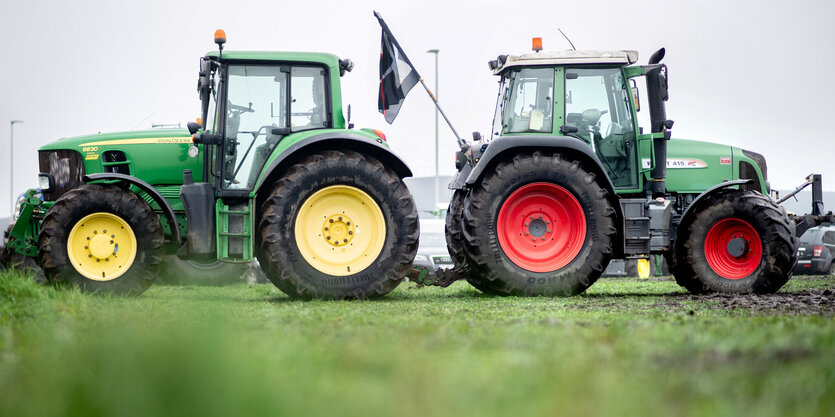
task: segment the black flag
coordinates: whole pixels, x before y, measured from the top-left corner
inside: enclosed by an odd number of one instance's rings
[[[378,102],[378,110],[383,114],[385,119],[389,124],[393,123],[404,100],[409,91],[416,85],[420,78],[416,70],[402,50],[380,15],[374,12],[382,28],[382,34],[380,64],[380,80]]]

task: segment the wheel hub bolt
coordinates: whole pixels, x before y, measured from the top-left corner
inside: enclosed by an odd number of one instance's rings
[[[746,253],[750,251],[748,243],[750,243],[741,237],[734,237],[729,240],[726,247],[728,254],[736,258],[738,258],[742,256]]]

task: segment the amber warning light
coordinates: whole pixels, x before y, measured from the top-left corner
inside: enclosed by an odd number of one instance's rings
[[[217,29],[214,35],[214,42],[219,45],[225,44],[226,40],[226,36],[225,31],[221,30],[223,29]]]
[[[532,50],[536,52],[543,50],[542,42],[542,38],[540,37],[536,37],[532,38]]]

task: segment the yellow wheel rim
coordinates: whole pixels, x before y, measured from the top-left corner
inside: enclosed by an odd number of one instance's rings
[[[68,256],[74,268],[82,275],[92,280],[101,281],[109,281],[119,277],[127,271],[134,261],[137,251],[137,243],[135,235],[130,226],[120,217],[110,213],[100,212],[88,215],[77,222],[70,232],[67,241],[67,248]]]
[[[639,278],[645,279],[649,278],[651,270],[649,260],[645,259],[638,259],[637,264],[637,270]]]
[[[297,246],[304,259],[317,270],[328,275],[345,276],[361,272],[376,260],[383,248],[386,232],[385,218],[377,203],[366,193],[358,188],[342,185],[335,185],[321,189],[305,200],[295,220],[295,237]]]

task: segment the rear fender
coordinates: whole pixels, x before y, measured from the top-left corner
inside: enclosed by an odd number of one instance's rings
[[[396,155],[384,145],[382,139],[374,142],[365,136],[349,132],[328,132],[306,138],[292,144],[266,166],[262,172],[253,190],[259,201],[256,207],[260,207],[262,195],[260,191],[263,186],[271,184],[278,180],[284,171],[304,157],[320,151],[338,149],[351,150],[374,157],[393,170],[399,178],[411,177],[412,173],[404,161]]]

